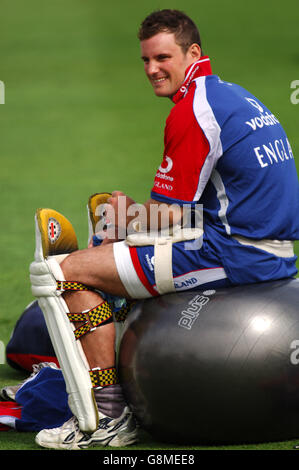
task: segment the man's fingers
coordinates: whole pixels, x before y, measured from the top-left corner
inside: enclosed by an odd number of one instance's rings
[[[112,204],[116,201],[119,196],[123,195],[125,194],[120,191],[113,191],[111,194],[111,198],[110,196],[107,200],[107,203]]]
[[[122,191],[115,190],[117,191],[114,191],[111,193],[112,197],[126,196],[125,195]]]

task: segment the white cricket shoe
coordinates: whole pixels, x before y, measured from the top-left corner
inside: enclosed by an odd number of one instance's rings
[[[56,449],[73,450],[85,449],[91,446],[99,445],[102,446],[110,446],[117,447],[130,445],[137,442],[137,430],[134,418],[128,407],[126,407],[120,417],[112,419],[99,412],[99,423],[98,428],[94,433],[90,434],[80,431],[77,418],[74,416],[60,427],[51,429],[45,429],[40,431],[35,438],[36,443],[43,447]]]

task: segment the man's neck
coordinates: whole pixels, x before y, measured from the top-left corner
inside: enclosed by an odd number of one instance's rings
[[[190,65],[187,69],[185,73],[185,78],[183,83],[178,91],[171,98],[174,103],[176,103],[182,99],[187,91],[192,81],[197,78],[203,76],[211,75],[212,73],[209,56],[202,56],[201,58]]]

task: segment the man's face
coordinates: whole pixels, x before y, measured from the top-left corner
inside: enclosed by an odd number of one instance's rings
[[[166,97],[170,98],[178,91],[184,80],[186,68],[200,57],[195,57],[192,51],[192,45],[185,54],[180,46],[176,43],[174,33],[161,32],[148,39],[141,41],[141,56],[144,62],[144,66],[145,72],[150,81],[157,96]]]

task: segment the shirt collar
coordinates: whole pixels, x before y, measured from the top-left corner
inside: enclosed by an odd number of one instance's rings
[[[203,76],[211,75],[212,73],[211,67],[210,60],[208,56],[203,56],[197,61],[189,66],[186,71],[185,76],[184,82],[180,88],[172,98],[172,100],[175,104],[183,98],[189,87],[192,81],[196,78]]]

